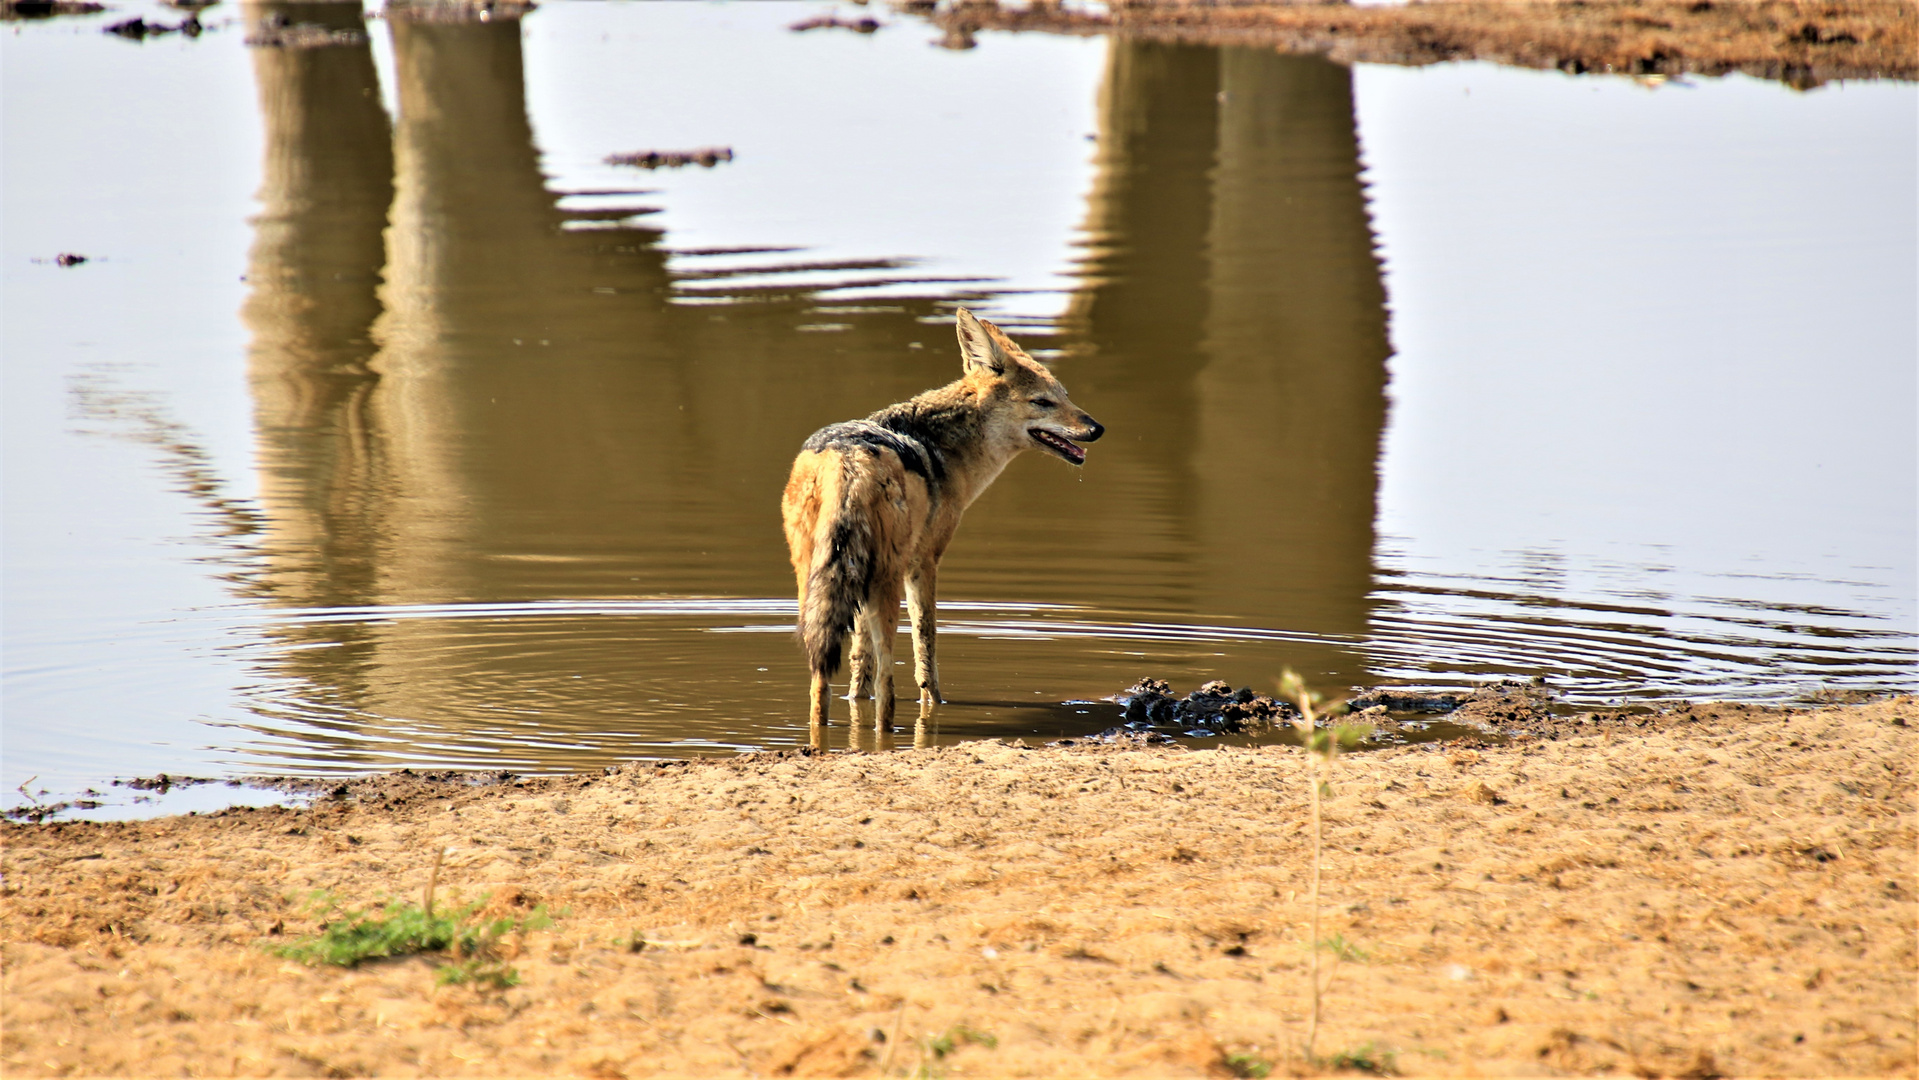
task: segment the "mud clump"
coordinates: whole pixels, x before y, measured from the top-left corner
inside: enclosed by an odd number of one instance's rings
[[[1521,682],[1509,680],[1483,686],[1461,699],[1455,709],[1448,714],[1454,722],[1478,725],[1495,730],[1536,727],[1550,723],[1555,715],[1553,711],[1557,697],[1556,693],[1540,682]]]
[[[474,790],[499,787],[522,791],[571,790],[592,784],[593,776],[555,777],[527,777],[507,771],[415,770],[410,768],[341,780],[291,777],[252,778],[244,782],[249,785],[317,799],[336,804],[396,809],[433,800],[467,795]]]

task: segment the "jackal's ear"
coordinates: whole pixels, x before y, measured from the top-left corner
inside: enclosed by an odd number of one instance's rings
[[[1015,362],[1003,342],[1005,337],[991,324],[980,319],[967,309],[958,308],[956,329],[963,360],[962,369],[964,374],[980,373],[1002,376]]]

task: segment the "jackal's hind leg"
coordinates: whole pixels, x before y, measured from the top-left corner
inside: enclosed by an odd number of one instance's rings
[[[821,727],[828,723],[828,703],[830,699],[830,683],[826,673],[822,671],[814,671],[811,678],[809,706],[809,724],[814,727]]]
[[[863,608],[858,615],[851,636],[851,646],[849,652],[849,679],[846,699],[851,700],[873,697],[873,662],[870,647],[869,613]]]
[[[876,727],[889,730],[893,723],[895,711],[892,647],[897,630],[899,606],[899,595],[895,592],[890,596],[880,596],[870,610],[864,628],[868,633],[868,642],[873,669],[872,692],[876,705]]]
[[[936,605],[937,565],[929,562],[910,576],[906,583],[906,597],[912,624],[916,682],[920,690],[920,702],[924,708],[944,702],[939,690],[936,655]]]

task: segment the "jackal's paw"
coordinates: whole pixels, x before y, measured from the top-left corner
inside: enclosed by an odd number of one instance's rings
[[[922,687],[920,695],[920,705],[928,707],[944,703],[944,699],[936,686],[931,687]]]

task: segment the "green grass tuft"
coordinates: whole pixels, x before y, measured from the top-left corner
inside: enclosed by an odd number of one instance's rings
[[[542,905],[523,918],[476,919],[486,897],[468,905],[429,911],[417,904],[394,899],[378,910],[343,908],[326,892],[317,892],[309,899],[312,912],[326,921],[320,934],[270,949],[278,955],[306,964],[354,967],[369,960],[442,952],[454,961],[442,967],[435,977],[441,985],[472,984],[502,988],[518,984],[518,973],[497,962],[498,948],[504,936],[548,928],[553,924]]]
[[[1271,1063],[1256,1054],[1245,1052],[1236,1052],[1225,1056],[1224,1063],[1233,1076],[1253,1080],[1262,1080],[1271,1074],[1273,1067]]]
[[[1374,1043],[1368,1042],[1359,1047],[1332,1055],[1324,1060],[1325,1067],[1337,1070],[1349,1070],[1379,1076],[1399,1076],[1393,1051],[1378,1049]]]

